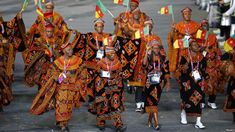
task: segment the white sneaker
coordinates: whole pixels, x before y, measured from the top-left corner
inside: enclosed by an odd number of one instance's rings
[[[197,122],[196,120],[195,128],[200,129],[204,129],[206,127],[202,124],[201,119],[201,117],[197,117]]]
[[[220,34],[221,30],[220,32],[220,29],[213,30],[213,33],[216,34]]]
[[[136,107],[137,106],[135,111],[137,112],[141,112],[142,111],[141,107],[141,103],[136,103]]]
[[[205,107],[205,103],[201,103],[201,108],[204,109]]]
[[[217,107],[215,103],[212,103],[208,102],[208,106],[213,109],[217,109]]]
[[[223,36],[218,35],[215,37],[219,40],[224,40],[226,38]]]
[[[187,125],[187,121],[186,114],[185,110],[182,110],[181,115],[181,124],[186,125]]]

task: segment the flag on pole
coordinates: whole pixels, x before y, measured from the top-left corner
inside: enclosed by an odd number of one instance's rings
[[[226,53],[227,52],[234,50],[235,44],[235,35],[233,35],[233,36],[229,38],[229,39],[225,41],[224,45],[224,49]]]
[[[205,30],[203,30],[203,31],[199,29],[196,34],[196,38],[199,39],[203,39],[204,40],[208,38],[209,32]]]
[[[107,11],[107,9],[104,4],[103,4],[101,0],[97,0],[96,11],[95,16],[97,17],[95,18],[100,18],[104,17],[104,13],[108,12]]]
[[[107,46],[112,44],[113,41],[115,37],[115,35],[111,36],[110,36],[103,39],[103,45]]]
[[[29,0],[25,0],[22,7],[22,11],[26,10],[27,6],[28,8]]]
[[[37,6],[36,9],[36,13],[37,11],[38,15],[44,17],[44,14],[42,9]]]
[[[114,3],[117,4],[125,6],[129,6],[129,2],[130,4],[129,0],[114,0]]]
[[[188,48],[189,46],[189,44],[188,39],[184,38],[182,39],[177,39],[173,44],[173,45],[175,49],[180,48]]]
[[[166,15],[173,14],[173,9],[172,5],[167,6],[163,7],[162,7],[159,12],[161,15]]]
[[[135,32],[135,39],[141,39],[139,38],[144,37],[148,35],[149,35],[149,26],[145,26],[144,28],[141,28]]]
[[[101,11],[100,7],[96,5],[96,9],[95,16],[97,18],[103,18],[104,17],[104,13]]]

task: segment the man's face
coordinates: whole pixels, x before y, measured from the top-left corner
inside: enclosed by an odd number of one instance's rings
[[[49,6],[46,6],[46,13],[52,13],[54,9],[55,8],[51,5],[47,5]]]
[[[104,29],[104,27],[103,23],[96,23],[95,25],[95,29],[98,33],[102,33]]]
[[[130,11],[134,11],[137,7],[138,9],[138,4],[131,2],[130,5]]]
[[[153,25],[148,23],[149,24],[146,24],[144,25],[149,27],[149,32],[151,33],[153,29]]]
[[[191,19],[191,12],[187,11],[186,11],[182,13],[184,21],[185,20],[186,21],[190,21]]]
[[[66,47],[63,51],[64,54],[69,57],[72,57],[73,53],[73,50],[71,45],[70,45]]]
[[[199,52],[200,48],[197,42],[195,41],[191,43],[190,49],[194,52]]]
[[[54,29],[52,28],[47,28],[46,30],[46,34],[48,38],[52,38],[53,37]]]

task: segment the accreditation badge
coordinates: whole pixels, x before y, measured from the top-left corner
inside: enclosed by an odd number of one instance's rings
[[[61,84],[66,77],[67,77],[65,73],[61,73],[58,78],[58,83]]]
[[[110,78],[110,72],[108,71],[103,71],[102,69],[101,73],[101,77],[106,78]]]
[[[97,59],[102,59],[104,55],[104,50],[98,50],[96,56]]]
[[[195,81],[197,81],[201,80],[201,76],[198,70],[194,70],[192,73],[192,77],[193,76]]]
[[[150,73],[149,72],[148,77],[150,84],[159,84],[161,80],[160,81],[161,73],[162,72],[159,72],[155,73]]]

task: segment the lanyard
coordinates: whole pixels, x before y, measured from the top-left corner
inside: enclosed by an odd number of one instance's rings
[[[188,49],[190,60],[192,70],[194,70],[194,67],[192,58],[190,50]],[[196,68],[199,68],[199,56],[196,57],[198,57],[197,64]]]
[[[99,51],[98,37],[96,35],[95,41],[96,39],[96,46]]]
[[[68,68],[70,61],[70,60],[69,58],[67,65],[66,64],[65,59],[64,62],[64,73],[66,74],[67,71],[65,70]]]

